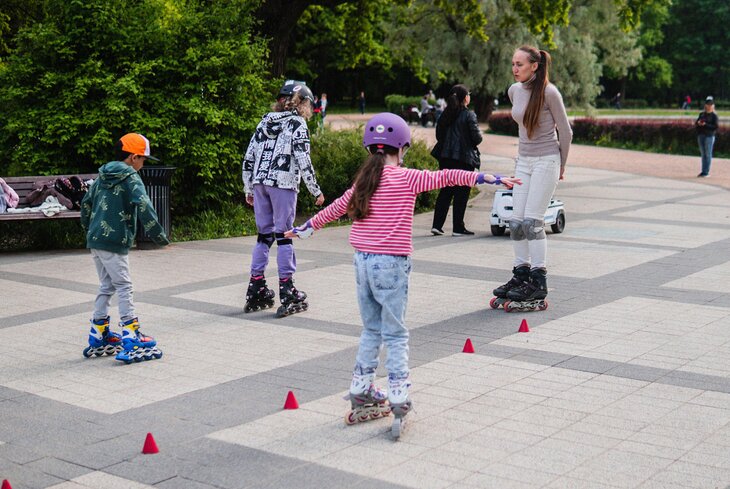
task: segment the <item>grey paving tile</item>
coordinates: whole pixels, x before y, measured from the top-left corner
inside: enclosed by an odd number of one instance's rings
[[[176,477],[163,481],[155,485],[156,488],[165,489],[215,489],[219,486],[215,486],[192,480],[181,477]]]
[[[46,457],[24,465],[24,466],[61,479],[69,480],[82,475],[91,472],[92,469],[51,457]]]

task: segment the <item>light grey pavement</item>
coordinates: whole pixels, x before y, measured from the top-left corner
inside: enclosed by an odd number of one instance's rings
[[[332,227],[296,244],[299,266],[296,285],[309,294],[310,311],[277,321],[272,312],[242,313],[253,237],[180,243],[161,250],[132,251],[131,262],[142,329],[157,338],[165,355],[161,360],[126,366],[107,357],[87,360],[82,357],[97,280],[87,251],[0,254],[0,481],[7,479],[14,488],[94,489],[313,488],[725,488],[730,482],[730,193],[696,180],[681,181],[574,166],[556,194],[566,205],[567,223],[564,234],[549,234],[549,310],[513,315],[489,308],[490,290],[508,279],[512,253],[509,238],[490,236],[488,217],[494,189],[486,186],[467,211],[467,227],[477,232],[476,237],[429,236],[431,214],[417,215],[414,227],[415,252],[407,319],[410,329],[414,410],[408,430],[397,443],[388,438],[389,419],[345,427],[346,393],[361,325],[357,309],[347,226]],[[509,158],[486,154],[482,168],[508,173],[512,164]],[[160,454],[140,454],[147,431],[155,435]],[[282,410],[288,390],[295,392],[300,409]],[[473,341],[476,354],[460,353],[467,337]],[[517,333],[522,318],[528,321],[530,333]]]

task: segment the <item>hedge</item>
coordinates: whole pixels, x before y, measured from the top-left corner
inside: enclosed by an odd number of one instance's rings
[[[576,118],[572,123],[573,133],[573,141],[579,143],[639,150],[653,152],[696,156],[699,152],[694,122],[687,120],[676,121],[660,120]],[[494,133],[517,136],[518,132],[517,125],[508,113],[500,113],[491,115],[487,122]],[[730,129],[722,126],[717,131],[713,155],[720,157],[730,157]]]
[[[386,110],[389,112],[401,115],[404,110],[410,106],[414,106],[420,109],[420,103],[423,96],[407,96],[396,94],[390,94],[385,97]],[[429,98],[428,103],[431,105],[435,105],[437,100]]]

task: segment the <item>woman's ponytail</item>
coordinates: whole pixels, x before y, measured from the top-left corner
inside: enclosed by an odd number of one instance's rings
[[[533,77],[527,84],[531,91],[530,98],[523,119],[523,123],[527,131],[528,138],[531,138],[534,131],[539,125],[539,116],[545,101],[545,90],[549,82],[549,70],[551,63],[551,56],[547,51],[538,49],[531,46],[523,46],[518,49],[528,54],[528,63],[537,63],[538,65]]]

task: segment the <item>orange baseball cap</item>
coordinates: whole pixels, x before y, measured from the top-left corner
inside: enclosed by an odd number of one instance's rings
[[[151,156],[149,140],[140,134],[134,133],[129,133],[119,139],[122,143],[122,151],[124,151],[136,155],[143,156],[153,161],[160,161],[158,158]]]

